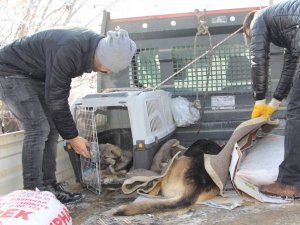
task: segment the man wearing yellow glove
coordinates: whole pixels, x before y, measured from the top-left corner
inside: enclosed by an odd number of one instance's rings
[[[300,197],[300,138],[296,135],[300,133],[300,70],[298,66],[298,59],[300,55],[300,0],[291,0],[287,1],[283,1],[258,11],[249,13],[245,18],[243,26],[245,35],[250,43],[251,53],[251,64],[253,87],[255,102],[251,117],[256,118],[262,116],[268,120],[278,109],[282,100],[288,96],[292,86],[293,86],[288,104],[286,116],[285,139],[285,149],[284,160],[279,167],[279,174],[275,183],[267,185],[263,185],[259,187],[260,191],[266,194],[279,196],[292,197],[290,198]],[[284,63],[279,82],[273,94],[273,98],[267,105],[265,100],[268,83],[268,73],[270,46],[271,43],[277,46],[284,48]]]

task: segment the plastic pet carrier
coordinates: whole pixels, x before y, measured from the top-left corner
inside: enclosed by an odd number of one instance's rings
[[[71,108],[80,136],[88,140],[90,144],[90,150],[92,154],[91,160],[77,155],[72,156],[74,170],[78,180],[88,188],[97,193],[101,193],[101,185],[106,184],[120,184],[125,178],[126,173],[132,168],[136,169],[139,168],[149,169],[152,163],[152,160],[159,147],[172,135],[176,128],[170,107],[171,93],[162,90],[148,91],[135,91],[124,91],[104,93],[92,94],[87,95],[77,101]],[[68,153],[72,154],[73,150]]]

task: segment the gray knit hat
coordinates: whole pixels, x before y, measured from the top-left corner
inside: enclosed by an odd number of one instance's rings
[[[95,52],[97,58],[99,59],[100,63],[109,69],[113,72],[116,73],[124,69],[130,65],[133,56],[136,50],[136,46],[135,42],[130,39],[127,31],[121,29],[116,31],[108,31],[107,36],[99,41],[98,45]]]

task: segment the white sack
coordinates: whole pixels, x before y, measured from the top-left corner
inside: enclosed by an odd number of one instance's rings
[[[63,225],[72,225],[72,219],[67,208],[58,200],[56,198],[51,192],[45,191],[18,190],[5,195],[0,197],[0,224],[3,225]]]

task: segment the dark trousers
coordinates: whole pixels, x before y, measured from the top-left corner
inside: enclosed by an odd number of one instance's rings
[[[278,181],[284,184],[295,185],[300,185],[300,80],[299,75],[300,77],[300,70],[298,64],[298,69],[295,75],[295,79],[293,83],[293,87],[290,94],[290,100],[288,104],[286,118],[285,137],[285,141],[284,145],[285,149],[284,156],[284,160],[281,164],[279,168],[279,172]]]
[[[45,103],[45,89],[44,82],[16,76],[14,78],[10,77],[5,77],[0,75],[0,98],[9,108],[14,115],[20,122],[24,131],[24,140],[22,153],[23,175],[23,179],[24,189],[34,189],[35,187],[39,187],[45,184],[51,183],[56,181],[55,170],[56,172],[56,164],[57,146],[59,134],[55,126]]]

